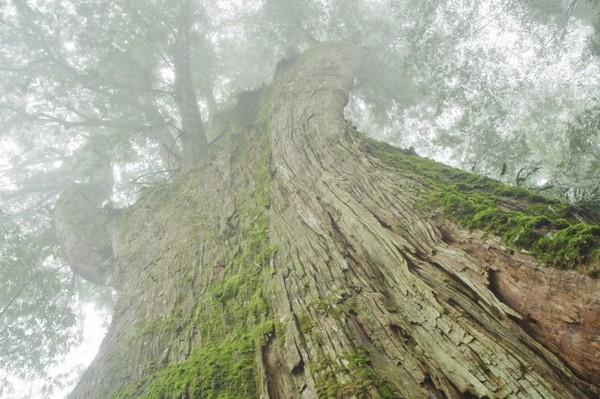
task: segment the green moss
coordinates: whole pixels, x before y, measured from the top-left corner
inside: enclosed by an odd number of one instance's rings
[[[149,336],[155,335],[160,328],[160,323],[155,320],[140,320],[134,324],[133,330],[134,334],[133,335],[135,339],[143,339]]]
[[[506,185],[500,185],[494,188],[493,193],[499,196],[506,197],[521,199],[525,199],[532,203],[539,203],[544,204],[548,203],[549,199],[536,193],[521,187],[514,187]]]
[[[416,156],[387,144],[365,137],[366,148],[391,166],[421,181],[429,189],[426,201],[431,211],[439,210],[444,215],[469,228],[477,228],[499,236],[509,245],[531,251],[541,260],[549,265],[561,268],[576,266],[582,264],[600,264],[600,227],[581,223],[574,217],[572,209],[567,205],[520,187],[511,187],[496,181],[458,170],[430,160]]]
[[[312,318],[310,314],[306,313],[303,313],[297,316],[297,324],[300,332],[304,334],[308,333],[314,326],[313,325]]]
[[[222,339],[218,344],[204,346],[193,352],[186,361],[163,369],[131,386],[123,392],[114,397],[119,399],[144,397],[149,399],[176,398],[229,398],[233,399],[257,397],[257,391],[254,382],[254,342],[250,334],[230,334]]]
[[[316,384],[318,397],[335,398],[344,398],[348,397],[365,398],[372,397],[372,390],[376,390],[382,399],[392,399],[400,397],[399,393],[395,386],[385,379],[377,372],[372,363],[370,353],[363,349],[357,349],[355,352],[343,354],[340,358],[345,359],[344,365],[322,360],[314,364],[311,368],[318,370]]]
[[[599,254],[600,242],[600,226],[594,226],[581,223],[578,223],[556,232],[547,234],[538,240],[534,245],[536,251],[544,261],[553,266],[562,267],[583,263],[593,258],[600,260]]]
[[[317,311],[337,315],[344,315],[349,311],[356,308],[357,305],[355,297],[351,295],[344,289],[339,289],[331,293],[325,297],[319,298],[312,301],[307,305],[313,308]]]
[[[374,386],[383,399],[392,399],[398,397],[398,392],[395,386],[390,383],[378,374],[375,372],[368,352],[364,350],[358,350],[351,355],[349,359],[359,371],[360,379],[363,386]]]
[[[285,342],[286,336],[286,331],[285,324],[281,323],[279,320],[275,320],[273,324],[275,334],[280,342]]]

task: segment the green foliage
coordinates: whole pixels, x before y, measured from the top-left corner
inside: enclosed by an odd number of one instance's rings
[[[384,67],[359,87],[355,97],[351,102],[353,120],[362,130],[382,140],[405,147],[414,146],[418,153],[492,177],[498,177],[504,163],[508,167],[502,181],[514,183],[519,170],[529,171],[541,166],[540,173],[531,177],[527,183],[533,184],[547,178],[548,171],[563,169],[559,162],[571,156],[565,145],[569,135],[564,122],[593,103],[597,92],[597,67],[599,59],[590,58],[583,43],[589,29],[582,28],[598,10],[590,12],[585,1],[529,0],[523,2],[455,1],[451,2],[437,1],[419,2],[395,0],[393,10],[398,24],[397,35],[386,50]],[[381,83],[376,83],[380,76],[385,76]]]
[[[47,247],[21,231],[6,214],[0,212],[0,279],[2,286],[0,297],[0,377],[4,379],[6,375],[16,376],[30,381],[35,378],[45,377],[46,370],[58,360],[77,341],[76,316],[70,306],[74,292],[63,289],[70,278],[70,273],[65,273],[61,266],[53,257],[54,248]],[[8,393],[10,382],[0,384],[0,397]],[[47,386],[59,385],[62,381],[57,380]]]
[[[596,265],[600,264],[600,226],[582,223],[575,217],[576,211],[573,207],[519,187],[509,187],[499,182],[455,169],[411,154],[384,143],[365,138],[369,149],[393,167],[400,169],[406,173],[413,174],[430,186],[431,195],[428,199],[431,206],[440,210],[442,214],[457,221],[465,227],[480,229],[501,237],[508,245],[532,251],[543,263],[559,268],[574,267],[589,263],[593,275]]]

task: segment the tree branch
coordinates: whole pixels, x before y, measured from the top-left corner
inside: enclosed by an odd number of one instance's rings
[[[0,311],[0,317],[4,316],[5,313],[20,296],[26,287],[33,282],[34,277],[32,275],[19,289],[16,294],[12,297],[8,304]]]

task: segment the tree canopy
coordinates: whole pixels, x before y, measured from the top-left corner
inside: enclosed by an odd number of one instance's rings
[[[62,263],[52,225],[52,211],[60,193],[74,184],[105,184],[110,192],[101,209],[122,208],[134,202],[145,188],[188,170],[205,153],[212,140],[230,128],[218,113],[232,108],[239,98],[269,82],[276,70],[317,42],[342,41],[365,46],[374,59],[364,71],[345,113],[365,133],[462,168],[519,185],[529,185],[575,203],[591,217],[598,218],[600,206],[600,44],[599,1],[434,0],[418,2],[407,0],[288,0],[218,1],[185,0],[175,3],[162,0],[105,1],[95,0],[8,0],[0,4],[0,63],[1,223],[0,271],[3,293],[0,299],[0,376],[40,374],[75,342],[78,296],[107,297],[107,293],[79,282]]]

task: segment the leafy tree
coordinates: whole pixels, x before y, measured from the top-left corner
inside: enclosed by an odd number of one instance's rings
[[[1,364],[0,377],[3,382],[0,389],[0,394],[5,395],[9,376],[29,379],[41,376],[59,355],[64,354],[74,342],[73,330],[76,320],[71,308],[68,306],[71,300],[71,293],[64,287],[69,287],[72,281],[59,264],[52,257],[54,250],[32,240],[4,214],[0,214],[1,219],[0,276],[3,288],[0,300],[0,318],[2,325],[0,340],[3,349],[0,353]]]
[[[403,114],[395,129],[402,132],[401,136],[388,133],[388,137],[405,146],[415,146],[422,154],[435,155],[439,146],[444,147],[451,162],[466,169],[474,167],[480,172],[497,178],[504,161],[509,165],[509,172],[503,178],[514,183],[518,170],[544,164],[551,168],[559,167],[554,160],[562,158],[565,139],[565,115],[584,108],[593,102],[597,85],[590,77],[597,75],[597,64],[584,62],[585,52],[578,31],[574,30],[562,39],[563,45],[548,46],[547,39],[558,29],[554,24],[544,25],[528,21],[529,10],[515,2],[495,2],[473,1],[460,4],[427,2],[419,6],[398,2],[398,16],[414,22],[398,35],[400,42],[398,60],[407,59],[408,63],[396,65],[395,70],[406,71],[419,96],[412,96],[414,104],[387,102],[387,108],[377,120],[387,124],[389,114]],[[420,137],[428,137],[427,143],[435,144],[428,147],[421,143]],[[417,124],[420,135],[412,134]],[[396,93],[406,92],[400,85]],[[388,82],[388,88],[394,83],[393,79]],[[571,75],[571,80],[560,80]]]

